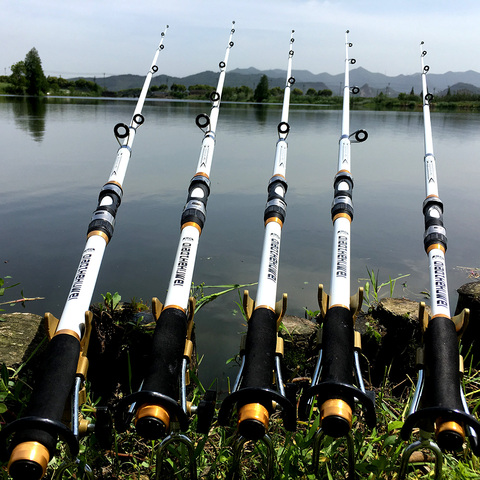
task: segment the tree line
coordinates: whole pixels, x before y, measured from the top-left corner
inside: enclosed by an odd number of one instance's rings
[[[83,78],[72,80],[54,76],[45,76],[39,54],[36,48],[32,48],[26,55],[24,60],[16,63],[11,67],[11,75],[0,76],[0,93],[37,96],[44,95],[93,96],[116,97],[138,97],[141,91],[141,87],[112,92],[101,86],[95,81],[90,81]],[[255,89],[245,86],[223,88],[222,99],[226,101],[270,103],[275,102],[282,102],[284,89],[277,87],[269,88],[268,77],[263,75]],[[421,108],[422,102],[422,95],[416,95],[412,89],[410,94],[402,93],[395,97],[380,92],[377,96],[370,98],[355,97],[351,98],[352,105],[368,108],[403,109]],[[208,99],[215,90],[214,86],[197,84],[187,87],[181,84],[174,83],[170,87],[166,84],[152,85],[147,93],[148,97],[157,97],[181,99]],[[480,94],[465,92],[451,93],[449,88],[447,94],[435,100],[435,107],[442,109],[467,108],[480,109]],[[332,105],[341,104],[341,96],[333,96],[332,90],[327,89],[316,90],[309,87],[305,94],[300,88],[293,88],[291,94],[291,101],[295,103],[322,104]]]
[[[140,95],[141,88],[132,88],[115,92],[109,91],[95,81],[89,81],[83,78],[72,80],[54,76],[45,76],[39,54],[35,46],[26,55],[25,59],[12,65],[10,76],[0,76],[0,82],[3,86],[2,90],[7,94],[40,96],[41,95],[68,95],[77,96],[88,95],[112,97],[135,97]],[[226,101],[264,102],[280,100],[283,94],[283,89],[276,87],[269,89],[267,76],[263,74],[255,90],[247,86],[235,87],[224,87],[222,97]],[[176,98],[208,99],[215,90],[213,86],[196,84],[188,87],[174,83],[169,88],[167,84],[153,85],[149,88],[148,95]],[[317,91],[310,87],[305,95],[309,97],[327,97],[332,96],[332,91],[327,89]],[[304,93],[296,87],[292,92],[293,97],[300,97]]]

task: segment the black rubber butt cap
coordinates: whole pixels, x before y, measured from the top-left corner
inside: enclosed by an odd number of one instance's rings
[[[349,433],[350,429],[350,425],[348,421],[344,418],[340,416],[334,415],[329,415],[322,420],[321,427],[325,434],[331,437],[336,438],[340,438],[345,436]]]
[[[29,460],[19,460],[11,464],[9,471],[10,476],[15,480],[40,480],[43,475],[43,470],[41,466],[36,462]]]
[[[164,422],[155,417],[151,416],[147,416],[137,420],[136,425],[136,430],[139,435],[146,439],[151,440],[156,440],[163,437],[166,432],[166,426]]]
[[[460,433],[452,431],[446,430],[447,431],[440,432],[437,436],[437,442],[442,451],[456,452],[462,450],[464,441],[463,437]]]
[[[261,439],[266,435],[265,427],[262,422],[254,419],[247,419],[242,421],[239,425],[239,434],[245,438],[252,441],[256,441]]]

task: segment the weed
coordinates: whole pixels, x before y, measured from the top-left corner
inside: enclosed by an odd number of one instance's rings
[[[102,311],[104,308],[107,313],[108,313],[113,317],[114,314],[120,303],[121,299],[121,297],[117,291],[113,295],[109,292],[107,292],[104,296],[102,293],[102,297],[104,301],[104,303],[102,307],[101,305]]]
[[[408,277],[410,274],[400,275],[392,279],[389,275],[389,282],[379,283],[379,270],[375,275],[374,269],[370,270],[366,267],[368,275],[368,278],[362,278],[358,281],[365,281],[364,292],[364,302],[368,307],[372,307],[373,305],[378,303],[380,299],[380,290],[384,287],[389,285],[389,293],[390,297],[393,297],[394,289],[396,285],[397,280]]]
[[[40,297],[28,298],[24,296],[23,290],[19,293],[21,294],[21,298],[13,300],[6,301],[4,302],[0,302],[0,306],[7,305],[12,307],[20,303],[24,309],[25,307],[25,302],[28,301],[42,300],[45,297]],[[0,297],[4,296],[6,290],[13,288],[21,284],[17,283],[10,285],[5,285],[5,279],[10,279],[13,277],[7,276],[3,278],[0,277]],[[0,321],[5,321],[5,318],[0,317]],[[4,312],[6,310],[0,308],[0,312]]]
[[[195,313],[196,313],[204,306],[214,300],[220,296],[228,293],[235,290],[239,290],[245,287],[254,285],[257,283],[242,284],[216,285],[210,286],[206,286],[202,283],[196,286],[192,281],[191,294],[196,300]],[[205,293],[205,289],[218,289],[222,288],[223,290],[206,295]]]

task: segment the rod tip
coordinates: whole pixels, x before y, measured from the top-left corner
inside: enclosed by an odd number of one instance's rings
[[[423,45],[424,44],[424,40],[423,42],[422,40],[420,44]]]
[[[347,35],[349,32],[349,30],[346,30]]]

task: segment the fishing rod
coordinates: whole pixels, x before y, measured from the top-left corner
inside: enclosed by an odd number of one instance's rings
[[[123,183],[130,157],[137,128],[144,124],[144,117],[141,113],[153,74],[159,69],[156,65],[160,51],[164,48],[163,43],[168,24],[161,35],[161,39],[146,77],[129,126],[119,122],[114,128],[114,134],[120,145],[108,182],[101,188],[97,207],[88,226],[87,239],[60,321],[49,313],[44,314],[48,329],[49,343],[42,371],[38,378],[24,417],[4,427],[0,434],[0,446],[9,458],[8,470],[12,478],[24,480],[38,480],[45,475],[48,462],[54,457],[58,436],[67,444],[73,458],[79,453],[79,436],[91,429],[86,421],[80,422],[80,392],[84,384],[88,367],[87,352],[93,315],[89,310],[96,282],[105,250],[114,232],[115,218],[123,196]],[[65,406],[72,388],[71,430],[61,422]],[[7,451],[7,439],[14,435]]]
[[[318,467],[320,443],[324,435],[338,438],[346,436],[349,455],[350,475],[354,476],[354,462],[353,439],[351,432],[354,407],[356,402],[362,403],[367,425],[372,428],[376,422],[374,399],[373,392],[366,392],[362,378],[359,361],[360,334],[354,330],[355,317],[361,307],[363,299],[363,288],[351,298],[350,289],[350,247],[351,225],[354,213],[352,196],[354,183],[351,173],[350,143],[364,142],[368,137],[367,131],[360,129],[350,134],[350,93],[355,94],[359,93],[359,87],[350,87],[349,67],[357,61],[349,58],[349,49],[354,45],[348,41],[348,29],[345,34],[345,75],[341,137],[339,143],[338,171],[334,179],[334,198],[331,209],[331,213],[334,229],[331,277],[331,295],[327,296],[320,284],[318,295],[321,313],[322,335],[319,353],[311,384],[301,397],[299,405],[299,418],[307,420],[315,397],[320,409],[320,428],[316,433],[314,445],[314,465]],[[354,376],[357,386],[354,387]]]
[[[177,430],[186,431],[189,425],[189,413],[193,413],[186,400],[187,370],[193,352],[192,331],[195,305],[190,293],[199,241],[206,219],[207,200],[210,193],[210,175],[215,145],[217,124],[222,93],[230,51],[235,44],[232,40],[235,30],[232,25],[224,59],[219,63],[220,73],[216,90],[209,95],[212,102],[210,115],[201,114],[196,117],[196,124],[204,133],[197,169],[188,187],[188,197],[181,218],[181,233],[164,306],[156,297],[152,302],[154,316],[157,320],[154,335],[149,367],[140,391],[123,398],[116,407],[116,422],[120,429],[126,429],[136,411],[135,427],[138,433],[143,437],[149,439],[158,439],[166,436],[160,447],[158,457],[166,445],[176,442],[186,445],[190,453],[190,469],[192,478],[196,478],[196,468],[192,441],[184,435],[178,434]],[[216,397],[213,392],[207,392],[206,397],[198,407],[199,432],[208,433],[209,425],[213,412]]]
[[[439,197],[430,113],[430,103],[434,97],[427,89],[427,73],[430,67],[423,62],[427,52],[423,49],[424,41],[420,43],[424,130],[424,161],[426,198],[423,203],[424,225],[425,223],[424,246],[428,259],[430,276],[431,316],[427,314],[424,303],[420,303],[419,314],[423,335],[423,345],[417,352],[418,378],[414,396],[412,400],[407,418],[401,431],[401,437],[405,440],[409,439],[414,428],[420,427],[420,439],[409,445],[403,453],[399,478],[405,477],[411,452],[421,449],[427,449],[433,452],[435,459],[436,478],[440,478],[442,465],[442,451],[457,451],[462,449],[467,436],[474,454],[478,456],[480,452],[480,424],[469,412],[462,385],[463,359],[459,353],[458,342],[468,323],[469,310],[465,309],[458,315],[451,317],[448,294],[445,254],[447,249],[447,238],[443,220],[443,203]]]
[[[296,427],[295,400],[286,393],[280,367],[280,360],[283,353],[283,341],[278,335],[278,329],[286,308],[286,293],[280,301],[276,302],[281,233],[286,215],[286,206],[285,197],[287,189],[286,178],[287,144],[286,140],[290,130],[288,120],[291,89],[295,81],[291,74],[292,67],[294,34],[292,29],[290,40],[288,58],[287,78],[285,87],[281,120],[277,127],[278,139],[276,146],[273,174],[268,184],[268,196],[264,214],[265,228],[256,302],[249,297],[247,290],[244,294],[244,308],[248,322],[248,328],[244,344],[241,348],[242,363],[232,393],[224,399],[217,418],[221,425],[228,425],[234,407],[237,407],[238,427],[238,436],[235,447],[234,469],[237,469],[242,446],[249,440],[260,440],[267,446],[269,479],[273,476],[273,463],[274,453],[272,443],[268,433],[269,418],[273,411],[272,402],[276,403],[282,410],[284,425],[287,430],[294,431]],[[276,391],[272,387],[273,373],[275,373]]]

